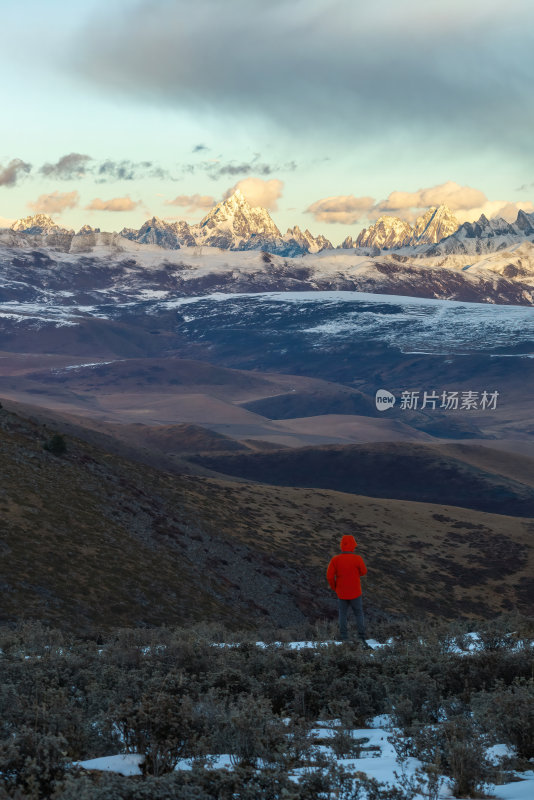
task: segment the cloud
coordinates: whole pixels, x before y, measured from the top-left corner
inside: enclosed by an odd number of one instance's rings
[[[79,195],[77,191],[65,192],[54,191],[52,193],[40,195],[36,201],[28,203],[28,207],[32,209],[36,212],[40,212],[48,214],[59,214],[68,209],[75,208],[79,203]]]
[[[71,153],[61,157],[56,163],[45,163],[39,170],[43,175],[57,179],[68,180],[82,177],[86,174],[88,162],[92,160],[90,156],[77,153]]]
[[[228,175],[233,176],[245,174],[254,171],[261,175],[268,175],[272,173],[273,169],[270,165],[252,162],[244,162],[240,164],[231,163],[218,167],[213,167],[209,170],[212,174],[211,177],[220,177]]]
[[[528,213],[534,212],[534,203],[527,201],[512,202],[506,201],[491,201],[487,200],[483,205],[471,209],[455,212],[455,215],[460,222],[475,221],[483,214],[488,218],[500,217],[504,218],[507,222],[515,222],[519,210],[523,210]]]
[[[10,219],[0,216],[0,228],[9,228],[14,221],[14,219]]]
[[[131,211],[141,205],[141,201],[134,202],[130,197],[126,196],[127,197],[120,197],[107,200],[103,200],[99,198],[95,198],[86,206],[86,210],[94,210],[116,212],[120,212]]]
[[[186,208],[188,213],[192,213],[198,210],[208,209],[214,206],[216,202],[212,196],[195,194],[193,195],[180,195],[171,200],[166,200],[165,205],[182,207]]]
[[[108,159],[97,165],[94,171],[96,182],[101,183],[116,181],[131,181],[146,177],[164,179],[172,179],[168,171],[150,161],[135,162],[126,159],[121,161],[116,161]]]
[[[20,176],[21,175],[29,173],[31,170],[31,165],[23,160],[17,158],[12,160],[4,167],[0,167],[0,186],[14,186],[17,182]]]
[[[224,199],[230,197],[236,190],[240,190],[251,206],[255,207],[260,206],[272,211],[276,211],[278,207],[278,200],[282,196],[283,182],[277,179],[264,180],[256,177],[250,177],[237,182],[234,186],[227,190],[224,195]]]
[[[468,221],[476,221],[483,213],[487,218],[502,217],[508,221],[514,221],[520,208],[526,211],[534,210],[532,203],[523,201],[519,202],[512,202],[504,200],[489,200],[484,192],[472,187],[460,185],[452,181],[432,187],[423,188],[413,192],[394,191],[386,199],[376,204],[372,210],[370,217],[375,219],[382,214],[391,214],[412,222],[426,209],[432,206],[446,205],[461,223]]]
[[[259,161],[259,155],[250,160],[239,162],[232,161],[223,163],[217,159],[205,161],[199,163],[183,164],[181,168],[184,174],[193,174],[200,171],[205,172],[210,179],[217,180],[229,176],[247,175],[253,173],[266,176],[279,172],[294,172],[297,168],[297,164],[294,160],[283,163],[275,163],[271,164]]]
[[[238,0],[139,0],[119,6],[106,17],[106,26],[96,14],[74,39],[67,66],[109,92],[130,95],[145,102],[224,116],[231,124],[270,120],[302,136],[313,136],[320,130],[345,137],[349,131],[354,142],[373,136],[394,134],[408,146],[422,142],[436,149],[466,147],[472,150],[505,147],[530,154],[534,118],[534,60],[532,56],[533,4],[528,0],[509,0],[505,5],[494,0],[449,0],[445,5],[418,0],[383,0],[378,4],[341,0]]]
[[[209,149],[206,145],[202,144],[197,144],[193,149],[193,153],[205,151]]]
[[[356,224],[363,218],[367,218],[369,213],[374,206],[375,202],[374,198],[370,197],[356,197],[353,195],[346,195],[344,196],[335,196],[321,199],[313,203],[307,208],[305,213],[311,213],[317,222],[349,224]]]
[[[142,178],[154,178],[174,180],[167,170],[150,160],[135,162],[128,159],[118,160],[106,159],[97,163],[90,155],[75,153],[71,153],[61,157],[56,163],[44,163],[38,171],[45,176],[63,180],[80,179],[91,175],[97,183],[102,183],[118,181],[130,181]]]
[[[480,190],[466,186],[462,186],[452,181],[447,182],[433,187],[420,189],[415,192],[393,191],[387,198],[376,205],[376,212],[397,214],[406,210],[427,208],[433,206],[446,205],[452,211],[464,210],[479,206],[486,202],[486,195]]]

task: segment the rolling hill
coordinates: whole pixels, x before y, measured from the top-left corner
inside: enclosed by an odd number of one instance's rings
[[[448,504],[489,512],[529,517],[534,515],[534,461],[523,456],[507,457],[515,466],[514,477],[500,472],[501,454],[481,446],[465,446],[452,451],[442,450],[440,445],[417,443],[384,442],[304,448],[267,453],[203,454],[190,457],[194,462],[215,471],[274,485],[322,488],[374,497]]]

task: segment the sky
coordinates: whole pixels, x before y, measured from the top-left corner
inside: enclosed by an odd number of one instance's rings
[[[65,0],[4,0],[0,5],[4,39],[0,54],[3,122],[0,138],[0,226],[34,213],[46,213],[70,229],[86,223],[106,231],[139,226],[151,216],[197,222],[215,205],[239,187],[252,204],[267,207],[282,233],[293,224],[326,235],[335,245],[387,213],[412,221],[432,205],[447,204],[461,222],[485,215],[515,219],[518,208],[534,212],[534,5],[528,0],[468,0],[383,0],[378,4],[349,0],[85,0],[82,5]]]

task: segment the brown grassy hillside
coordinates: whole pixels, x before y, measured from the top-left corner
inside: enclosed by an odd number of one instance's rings
[[[488,616],[514,608],[527,612],[532,609],[532,519],[495,515],[444,505],[364,497],[327,490],[269,486],[193,475],[173,475],[67,435],[67,452],[60,457],[43,450],[43,442],[53,433],[50,428],[4,409],[0,411],[0,526],[0,583],[2,587],[1,622],[33,618],[76,630],[92,630],[111,626],[192,623],[197,619],[224,620],[228,625],[251,626],[268,619],[277,625],[291,625],[335,615],[335,600],[325,583],[324,570],[343,533],[354,532],[370,569],[366,587],[366,606],[371,618],[385,615]]]

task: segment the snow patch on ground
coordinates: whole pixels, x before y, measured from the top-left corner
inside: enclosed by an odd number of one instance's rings
[[[415,778],[417,769],[424,765],[417,759],[409,757],[400,765],[395,748],[390,741],[391,728],[382,726],[390,724],[388,717],[381,716],[371,721],[372,727],[353,729],[351,733],[353,740],[362,742],[360,757],[336,759],[338,765],[344,767],[348,772],[361,773],[382,783],[398,785],[398,775],[402,774],[409,778]],[[75,762],[72,766],[95,771],[111,772],[126,776],[138,776],[142,774],[141,764],[143,759],[142,755],[135,753],[127,753]],[[487,794],[500,800],[530,800],[534,795],[534,770],[522,773],[515,773],[516,780],[502,785],[491,784],[487,788]],[[315,746],[315,752],[329,756],[333,756],[332,749],[326,742],[336,735],[335,723],[340,720],[317,724],[310,734],[320,743]],[[229,754],[221,754],[214,756],[209,756],[206,762],[206,769],[233,769],[235,761]],[[488,755],[496,764],[505,756],[510,755],[509,748],[501,744],[488,748]],[[194,759],[181,759],[174,770],[181,771],[191,770]],[[289,777],[296,782],[308,771],[310,767],[300,767],[291,771]],[[448,778],[444,778],[440,796],[444,798],[453,798]]]

